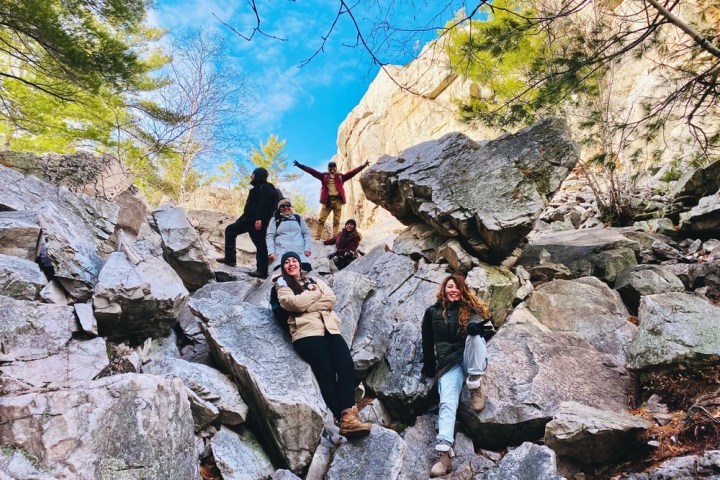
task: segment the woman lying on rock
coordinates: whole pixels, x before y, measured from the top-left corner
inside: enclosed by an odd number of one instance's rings
[[[438,422],[438,433],[435,447],[437,459],[431,470],[431,477],[444,476],[450,472],[452,465],[455,420],[461,390],[467,374],[467,385],[470,392],[472,409],[477,413],[485,407],[485,389],[482,376],[487,366],[486,349],[486,340],[492,336],[494,329],[490,321],[490,313],[487,305],[476,297],[470,290],[462,276],[456,274],[445,279],[437,295],[438,301],[425,311],[422,326],[422,338],[424,362],[422,373],[429,377],[439,376],[438,384],[440,400]]]
[[[347,437],[356,437],[370,433],[371,424],[361,422],[354,398],[356,382],[353,363],[348,346],[339,331],[340,320],[337,314],[333,311],[336,301],[335,293],[321,279],[310,279],[302,269],[300,256],[294,252],[286,252],[281,258],[281,275],[274,280],[280,305],[289,313],[288,323],[294,349],[304,361],[310,365],[319,385],[323,398],[335,417],[340,423],[340,434]]]

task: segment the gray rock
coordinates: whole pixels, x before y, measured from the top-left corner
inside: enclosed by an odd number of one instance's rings
[[[147,260],[141,258],[138,264],[133,264],[124,252],[113,252],[100,273],[93,297],[93,305],[100,335],[105,336],[114,341],[122,341],[128,338],[135,342],[140,342],[147,338],[166,336],[179,315],[189,296],[179,277],[161,257],[147,256]]]
[[[468,392],[463,388],[458,415],[475,441],[485,448],[502,448],[508,445],[542,438],[545,424],[554,416],[561,402],[574,401],[605,410],[622,411],[626,410],[626,394],[631,385],[630,375],[611,356],[599,352],[578,334],[566,332],[550,332],[526,310],[516,310],[489,343],[488,354],[489,365],[486,371],[487,401],[485,409],[478,415],[471,411]]]
[[[202,399],[216,406],[219,410],[221,423],[225,425],[237,425],[244,422],[247,416],[248,408],[241,398],[237,386],[223,374],[209,366],[188,362],[178,358],[170,358],[156,355],[151,357],[150,361],[144,365],[143,372],[168,378],[180,378],[186,386]]]
[[[325,405],[310,367],[298,357],[280,326],[276,324],[269,309],[250,305],[222,291],[215,291],[207,298],[194,298],[189,302],[193,313],[203,321],[202,326],[215,362],[229,373],[239,387],[250,413],[247,420],[273,450],[270,454],[282,458],[293,472],[302,472],[310,462],[324,426]]]
[[[378,364],[371,372],[366,379],[366,383],[382,401],[392,417],[406,421],[411,421],[412,417],[422,412],[430,406],[429,394],[432,387],[432,382],[421,374],[422,360],[421,337],[420,327],[412,322],[401,322],[396,324],[390,336],[390,340],[385,361]]]
[[[640,370],[656,367],[677,367],[681,364],[689,364],[698,366],[716,364],[720,358],[720,337],[717,333],[720,328],[720,307],[715,306],[696,296],[684,293],[667,293],[642,297],[638,314],[640,322],[637,335],[628,346],[626,351],[629,368]]]
[[[375,398],[367,405],[360,410],[361,419],[365,422],[373,423],[387,428],[393,420],[387,410],[379,399]]]
[[[331,461],[333,453],[337,445],[323,435],[318,446],[315,450],[312,460],[305,476],[305,480],[324,480]]]
[[[375,285],[372,279],[365,275],[345,269],[337,273],[333,277],[333,281],[332,288],[336,295],[336,303],[335,310],[341,320],[340,331],[348,346],[352,345],[361,315],[364,301],[373,290]]]
[[[75,193],[82,193],[112,201],[117,195],[131,187],[134,177],[130,169],[124,166],[119,158],[108,154],[98,156],[86,151],[78,151],[73,153],[63,154],[50,153],[39,155],[27,152],[19,152],[5,151],[0,153],[3,165],[9,166],[25,175],[32,175],[53,185],[66,187]]]
[[[374,425],[369,436],[340,445],[336,451],[326,475],[326,480],[345,480],[351,478],[359,480],[365,479],[370,480],[382,479],[395,480],[398,476],[403,464],[403,460],[407,446],[397,433],[388,429]]]
[[[29,389],[50,387],[57,388],[71,384],[72,382],[92,379],[108,362],[104,339],[98,339],[83,341],[72,339],[76,322],[73,307],[51,305],[32,302],[14,300],[8,297],[0,296],[0,342],[5,359],[1,367],[0,393],[21,392]]]
[[[462,274],[466,274],[476,266],[480,265],[480,262],[474,257],[467,253],[458,240],[453,239],[443,244],[437,251],[438,260],[442,259],[446,260],[452,270]]]
[[[695,234],[702,233],[708,234],[711,233],[716,233],[720,231],[720,190],[717,193],[701,198],[699,203],[688,212],[680,214],[680,229],[684,232]]]
[[[189,210],[187,213],[188,220],[198,233],[201,238],[209,243],[220,252],[224,252],[224,231],[227,226],[235,222],[237,218],[226,213],[204,210]],[[255,254],[256,250],[254,245],[250,239],[248,234],[242,234],[236,238],[236,257],[238,265],[255,265]]]
[[[424,309],[433,302],[431,298],[424,299],[412,298],[406,288],[403,295],[395,293],[408,282],[414,284],[413,275],[416,269],[415,263],[408,257],[385,251],[383,247],[379,246],[347,267],[344,271],[355,272],[364,275],[375,283],[375,289],[371,291],[363,304],[356,334],[351,349],[356,370],[365,371],[385,358],[391,333],[395,322],[413,318],[417,322],[421,321]]]
[[[212,402],[204,400],[192,390],[186,387],[186,391],[191,407],[191,413],[193,418],[194,428],[196,433],[201,432],[216,422],[220,415],[220,411]]]
[[[6,448],[21,449],[39,461],[38,467],[51,473],[57,478],[76,478],[82,480],[92,480],[100,478],[126,478],[127,470],[132,469],[132,478],[162,478],[193,479],[197,477],[198,460],[195,456],[193,429],[189,403],[181,382],[166,380],[147,375],[121,374],[75,385],[70,389],[61,389],[15,396],[0,396],[0,435]]]
[[[616,279],[614,287],[618,292],[629,309],[636,314],[642,296],[649,295],[672,292],[682,292],[685,288],[683,282],[675,275],[661,266],[655,265],[637,265],[624,270]]]
[[[407,225],[423,223],[444,236],[456,238],[482,256],[498,260],[504,258],[530,231],[551,197],[579,159],[579,151],[571,139],[565,121],[557,119],[546,119],[535,125],[489,142],[478,143],[459,133],[452,133],[407,149],[397,157],[384,156],[362,174],[360,181],[367,198],[391,212],[398,220]]]
[[[641,246],[636,242],[628,239],[616,230],[610,229],[584,229],[564,232],[547,233],[534,239],[526,245],[517,263],[530,271],[530,267],[546,263],[558,263],[567,266],[576,278],[587,276],[595,276],[605,281],[613,281],[620,272],[629,266],[637,264],[635,259],[634,252],[639,252]]]
[[[211,258],[210,253],[187,218],[183,208],[164,205],[152,212],[156,227],[162,239],[163,252],[166,259],[179,275],[188,290],[196,290],[206,284],[212,282],[215,278],[211,264]]]
[[[212,449],[216,464],[221,473],[224,480],[264,480],[273,474],[275,470],[270,460],[252,433],[246,429],[242,429],[239,434],[222,427],[211,440]]]
[[[556,280],[539,286],[526,303],[528,309],[542,324],[557,332],[577,332],[599,351],[612,355],[620,365],[624,365],[625,361],[624,349],[636,333],[637,327],[628,320],[629,314],[618,293],[596,278],[592,277],[586,277],[576,280]]]
[[[705,166],[685,172],[679,180],[675,184],[671,192],[673,196],[685,199],[688,197],[690,202],[696,202],[702,197],[712,194],[720,189],[720,162],[716,161]]]
[[[45,287],[38,293],[38,301],[59,305],[68,305],[68,299],[62,286],[56,280],[52,280],[45,285]]]
[[[35,459],[29,459],[23,451],[3,447],[0,451],[0,480],[55,480],[56,477],[40,470],[36,465]]]
[[[432,228],[423,224],[414,224],[402,231],[392,242],[392,249],[395,253],[408,256],[417,261],[421,258],[425,258],[429,262],[433,262],[437,260],[437,251],[443,244],[447,242],[447,238],[434,231]]]
[[[97,336],[98,334],[97,321],[93,313],[92,304],[86,303],[78,303],[74,305],[76,315],[81,327],[84,332],[93,336]]]
[[[563,476],[558,475],[555,455],[553,451],[547,447],[537,445],[527,442],[508,452],[501,461],[497,468],[491,470],[478,478],[482,480],[565,480]]]
[[[700,455],[690,455],[673,458],[665,461],[659,466],[650,470],[646,473],[639,473],[619,476],[620,480],[678,480],[717,479],[720,471],[720,450],[709,450]]]
[[[38,223],[36,212],[16,211],[0,211],[0,254],[12,256],[31,261],[35,261],[39,250],[39,241],[41,236],[42,228]]]
[[[515,298],[519,285],[517,277],[508,269],[504,267],[499,267],[481,263],[467,274],[466,280],[468,285],[476,291],[480,299],[488,303],[492,316],[493,323],[498,326],[504,322]]]
[[[270,477],[271,480],[303,480],[293,473],[288,470],[281,469],[274,472]]]
[[[0,295],[3,295],[22,300],[35,300],[40,292],[47,283],[47,279],[35,262],[12,256],[0,254]]]
[[[118,207],[118,216],[116,226],[116,230],[122,230],[128,234],[138,236],[142,226],[148,223],[147,215],[149,208],[147,204],[141,196],[130,191],[124,191],[115,198],[115,203]]]
[[[584,464],[606,464],[624,460],[634,453],[643,442],[641,436],[652,425],[647,420],[625,413],[610,412],[589,407],[575,402],[564,402],[560,406],[554,418],[545,427],[544,443],[558,455],[572,458]]]

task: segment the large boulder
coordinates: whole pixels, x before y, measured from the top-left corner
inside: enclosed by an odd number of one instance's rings
[[[326,480],[345,480],[351,478],[359,480],[365,479],[370,480],[382,479],[393,480],[397,478],[403,465],[403,460],[407,445],[395,431],[374,425],[369,436],[352,442],[343,443],[336,451],[326,475]]]
[[[123,341],[129,339],[134,342],[140,342],[151,337],[167,336],[178,317],[189,296],[178,275],[160,256],[144,256],[140,253],[128,255],[124,252],[113,252],[100,273],[93,297],[94,312],[98,323],[99,334],[115,341]]]
[[[621,480],[650,480],[689,479],[695,480],[702,479],[714,480],[718,478],[718,472],[720,472],[720,450],[709,450],[703,453],[695,455],[687,455],[669,459],[643,473],[625,474],[618,477]]]
[[[659,265],[636,265],[625,270],[616,278],[614,286],[632,313],[636,313],[642,296],[673,292],[682,292],[685,288],[683,282],[673,273]]]
[[[220,372],[208,366],[190,362],[177,358],[156,355],[151,357],[150,361],[143,366],[143,373],[151,374],[168,378],[180,378],[187,387],[203,400],[217,407],[220,413],[220,422],[225,425],[237,425],[245,422],[248,412],[248,408],[242,399],[236,385],[226,376]]]
[[[19,171],[26,175],[32,175],[54,185],[66,187],[71,191],[105,199],[112,200],[122,192],[131,187],[134,177],[129,168],[125,167],[117,156],[106,154],[99,156],[83,151],[66,154],[49,153],[41,155],[25,152],[19,152],[6,151],[0,153],[0,163]]]
[[[558,455],[572,458],[584,464],[604,464],[623,461],[638,451],[643,444],[643,434],[652,425],[646,420],[623,412],[610,412],[593,408],[574,402],[566,402],[561,404],[553,420],[545,426],[544,443]]]
[[[517,448],[509,451],[496,468],[492,469],[480,477],[480,480],[504,480],[508,479],[519,480],[563,480],[566,478],[558,474],[555,454],[552,450],[545,446],[536,445],[526,442],[521,445]]]
[[[336,295],[336,303],[335,310],[341,319],[340,332],[348,346],[352,345],[361,315],[364,301],[373,290],[375,285],[372,279],[365,275],[355,272],[347,270],[343,270],[334,275],[332,288]]]
[[[35,458],[42,469],[53,474],[55,478],[74,478],[82,480],[93,480],[103,478],[159,478],[197,479],[198,460],[195,454],[193,425],[188,399],[180,380],[171,381],[148,375],[124,374],[103,378],[99,380],[75,384],[72,388],[51,390],[14,396],[0,396],[0,435],[4,448],[20,449]]]
[[[705,166],[695,169],[686,171],[674,185],[671,192],[675,198],[687,206],[695,206],[701,198],[712,194],[716,192],[720,189],[720,161],[716,161]]]
[[[629,367],[636,370],[642,370],[656,368],[678,368],[687,364],[699,366],[715,365],[720,359],[720,307],[713,305],[701,298],[691,294],[674,292],[643,297],[641,301],[638,314],[640,322],[637,335],[628,346],[626,351]]]
[[[108,363],[105,341],[99,338],[88,340],[73,339],[73,335],[76,331],[76,320],[73,307],[52,305],[16,300],[0,295],[0,344],[2,348],[3,359],[0,369],[0,395],[21,392],[39,388],[61,388],[74,382],[92,380]]]
[[[588,276],[595,276],[604,281],[610,282],[614,281],[618,274],[626,268],[637,264],[636,255],[640,250],[640,246],[637,242],[630,240],[614,229],[596,228],[544,233],[532,239],[524,248],[516,264],[528,268],[547,263],[565,265],[576,278]]]
[[[680,229],[684,232],[695,235],[700,234],[714,234],[720,232],[720,190],[717,193],[701,198],[698,204],[689,211],[680,215]]]
[[[210,252],[186,217],[185,210],[182,208],[165,205],[152,212],[156,228],[162,239],[163,252],[166,259],[179,275],[187,289],[193,291],[214,280],[215,278],[211,262]]]
[[[12,256],[32,261],[35,261],[38,254],[40,237],[41,239],[42,227],[38,224],[36,212],[31,211],[0,211],[0,254]]]
[[[617,293],[595,277],[584,277],[576,280],[556,280],[539,286],[532,294],[526,304],[530,312],[544,325],[557,332],[573,332],[578,333],[592,344],[598,351],[612,355],[619,364],[623,365],[625,361],[624,349],[636,333],[637,327],[628,320],[630,314]]]
[[[7,255],[0,254],[0,295],[3,295],[22,300],[35,300],[38,296],[39,292],[44,288],[47,283],[47,278],[41,271],[37,263],[25,259]]]
[[[504,267],[489,265],[481,262],[480,264],[468,272],[466,279],[467,284],[477,292],[479,298],[487,303],[491,313],[493,323],[498,326],[502,324],[506,319],[511,308],[519,287],[519,282],[517,276]]]
[[[542,325],[525,309],[515,311],[489,343],[488,348],[489,364],[485,374],[487,389],[487,405],[480,414],[473,413],[469,406],[469,395],[463,390],[458,414],[474,440],[482,446],[502,448],[506,446],[539,439],[543,436],[545,424],[551,420],[562,402],[573,401],[604,410],[623,411],[627,408],[626,399],[631,387],[631,377],[612,356],[600,352],[578,334],[567,332],[552,332]]]
[[[578,147],[572,142],[568,128],[562,119],[546,119],[535,125],[489,142],[478,143],[460,133],[448,134],[437,140],[425,142],[408,149],[397,157],[385,156],[363,173],[360,181],[367,198],[385,208],[404,224],[424,223],[444,236],[457,238],[476,255],[498,262],[511,252],[530,231],[552,196],[579,159]]]
[[[248,429],[242,429],[238,434],[226,428],[222,428],[212,437],[211,444],[215,463],[224,480],[265,480],[275,471],[269,458],[253,434]]]
[[[279,459],[297,473],[303,471],[309,464],[320,439],[327,408],[321,396],[318,385],[308,364],[301,360],[292,348],[290,340],[273,318],[270,309],[254,306],[221,291],[215,291],[207,298],[191,298],[190,306],[194,314],[200,318],[214,360],[223,370],[228,372],[237,384],[250,413],[247,420],[269,445],[271,455]]]

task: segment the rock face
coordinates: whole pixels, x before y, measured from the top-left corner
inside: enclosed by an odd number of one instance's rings
[[[47,283],[47,279],[36,263],[20,258],[8,255],[0,254],[0,295],[3,295],[18,299],[35,300],[40,292]]]
[[[210,298],[194,299],[189,303],[193,313],[202,319],[204,331],[214,359],[224,370],[228,371],[240,388],[243,399],[253,414],[247,421],[270,442],[274,455],[285,463],[295,472],[300,472],[307,467],[318,444],[323,427],[326,408],[315,379],[308,364],[302,361],[292,349],[289,339],[272,318],[269,308],[258,308],[221,291],[211,292]]]
[[[643,297],[640,303],[639,314],[640,323],[638,333],[627,348],[628,363],[630,368],[640,370],[656,367],[678,366],[684,364],[708,365],[717,363],[720,358],[720,337],[717,333],[720,326],[720,308],[698,297],[685,293],[667,293]]]
[[[478,255],[498,261],[506,256],[527,235],[547,204],[549,197],[553,195],[579,158],[578,148],[572,141],[565,121],[556,119],[547,119],[533,126],[490,142],[478,143],[461,134],[448,134],[438,140],[426,142],[407,149],[397,157],[385,156],[361,175],[361,184],[368,199],[384,207],[404,224],[423,223],[444,236],[456,238]],[[474,178],[475,182],[467,182],[466,178]]]
[[[537,288],[526,303],[529,310],[541,323],[556,332],[577,332],[586,339],[599,351],[612,355],[620,365],[624,365],[625,361],[624,349],[636,333],[637,327],[628,321],[629,314],[618,294],[601,281],[593,277],[584,277],[576,280],[556,280],[542,285]]]
[[[186,289],[193,291],[214,280],[214,274],[210,264],[211,260],[208,249],[204,244],[196,231],[187,219],[184,209],[166,205],[153,211],[153,218],[162,240],[163,251],[166,259],[182,279]]]
[[[51,472],[55,478],[75,478],[86,480],[105,478],[173,478],[194,479],[198,473],[194,452],[193,427],[187,395],[180,381],[170,381],[147,375],[124,374],[75,385],[70,389],[52,390],[40,393],[0,397],[0,415],[4,420],[0,425],[0,436],[3,440],[3,447],[21,449],[39,461],[42,469]],[[133,477],[122,477],[130,471]]]
[[[378,479],[396,479],[402,467],[402,462],[407,446],[397,433],[391,430],[375,425],[372,429],[370,435],[357,441],[345,443],[338,448],[325,478],[329,480],[344,480],[349,478],[373,480]]]

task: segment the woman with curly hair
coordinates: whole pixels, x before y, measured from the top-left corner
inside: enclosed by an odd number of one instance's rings
[[[482,377],[487,366],[486,341],[494,332],[487,304],[477,298],[467,285],[463,277],[456,274],[445,278],[437,295],[438,301],[425,311],[422,326],[423,361],[423,374],[429,377],[437,376],[440,400],[439,408],[438,431],[435,450],[438,458],[431,471],[431,477],[443,476],[449,473],[452,467],[455,419],[462,385],[466,382],[470,392],[472,409],[479,413],[485,406],[485,389]]]

